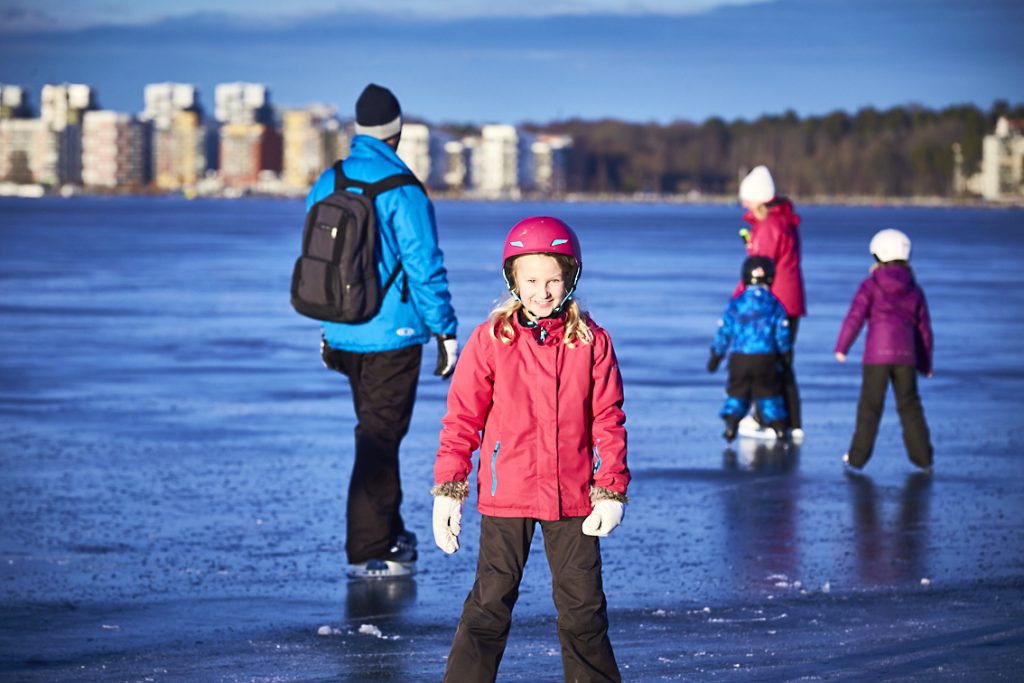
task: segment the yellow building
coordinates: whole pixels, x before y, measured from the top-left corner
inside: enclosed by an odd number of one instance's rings
[[[155,183],[158,188],[168,190],[180,190],[192,188],[202,176],[206,166],[204,147],[205,131],[198,111],[177,111],[172,114],[169,128],[154,131],[153,137],[155,166]]]
[[[321,107],[284,111],[282,118],[283,150],[283,170],[282,179],[285,185],[291,188],[304,190],[309,188],[323,170],[348,153],[348,140],[332,110]]]

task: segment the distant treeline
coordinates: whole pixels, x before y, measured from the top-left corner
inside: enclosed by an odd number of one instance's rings
[[[781,192],[794,195],[953,196],[954,142],[961,145],[964,174],[968,176],[978,171],[984,136],[993,132],[997,117],[1024,118],[1024,105],[997,101],[988,112],[971,105],[949,107],[938,111],[914,106],[878,110],[866,107],[853,114],[840,111],[801,119],[793,112],[746,121],[712,118],[701,124],[679,122],[668,125],[630,123],[614,120],[571,120],[544,126],[546,131],[571,135],[574,141],[567,190],[583,192],[736,193],[740,175],[759,163],[770,166]]]

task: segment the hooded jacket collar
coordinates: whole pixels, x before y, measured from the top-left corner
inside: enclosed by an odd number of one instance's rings
[[[884,291],[892,293],[904,293],[910,291],[914,286],[914,279],[913,274],[908,265],[895,264],[880,265],[874,269],[871,275],[872,280]]]
[[[779,196],[767,203],[768,214],[764,220],[776,220],[790,225],[795,228],[799,225],[800,221],[799,217],[795,212],[792,202],[786,197]],[[753,226],[761,221],[752,211],[748,210],[742,218]]]
[[[383,157],[392,163],[405,168],[405,164],[397,154],[385,141],[366,135],[357,135],[352,138],[350,146],[350,155],[366,157],[379,156]]]
[[[530,334],[538,344],[549,345],[554,343],[561,338],[565,325],[565,316],[563,312],[555,316],[542,318],[534,322],[527,317],[524,311],[520,308],[515,317],[517,327],[525,332]]]

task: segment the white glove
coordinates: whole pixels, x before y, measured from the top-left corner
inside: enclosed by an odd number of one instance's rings
[[[459,548],[458,537],[461,531],[462,502],[457,499],[442,495],[434,497],[433,516],[433,532],[436,545],[447,554],[454,554]]]
[[[582,530],[585,535],[605,537],[622,522],[624,514],[624,504],[615,500],[603,499],[594,504],[592,513],[583,521]]]
[[[443,379],[447,379],[453,374],[458,355],[458,342],[454,335],[437,335],[438,347],[438,357],[434,375],[439,376]]]

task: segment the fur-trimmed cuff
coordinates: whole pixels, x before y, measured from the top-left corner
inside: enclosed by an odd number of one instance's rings
[[[600,500],[612,500],[624,504],[628,503],[628,499],[626,495],[609,489],[598,487],[591,487],[589,496],[593,506]]]
[[[448,481],[434,486],[431,490],[431,495],[435,497],[444,496],[463,502],[468,497],[469,489],[467,481]]]

